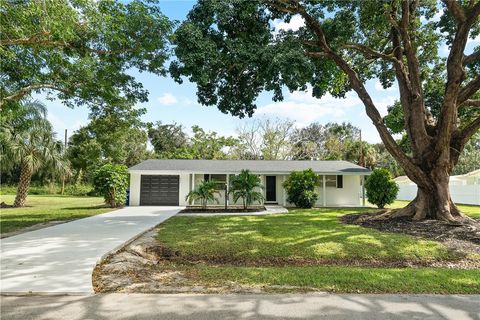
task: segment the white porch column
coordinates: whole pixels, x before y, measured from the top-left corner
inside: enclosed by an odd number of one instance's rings
[[[226,174],[226,191],[225,189],[226,197],[226,204],[228,207],[229,203],[229,197],[228,193],[230,185],[229,184],[229,178],[230,174]]]
[[[283,183],[286,181],[287,177],[288,176],[283,175],[282,181],[282,185],[283,199],[283,206],[285,207],[287,203],[286,199],[287,197],[285,189],[283,186]]]
[[[322,186],[323,200],[323,207],[326,207],[326,182],[325,175],[322,176],[322,180],[323,188]]]
[[[362,175],[361,177],[362,189],[362,206],[364,206],[364,208],[366,204],[365,195],[365,176]]]

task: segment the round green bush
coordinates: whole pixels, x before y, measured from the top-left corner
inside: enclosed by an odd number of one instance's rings
[[[127,166],[115,164],[105,164],[95,171],[94,176],[94,190],[104,197],[106,203],[112,208],[117,207],[124,206],[126,201],[126,192],[128,185],[128,171]]]
[[[318,198],[318,195],[315,191],[316,186],[319,184],[319,177],[314,173],[312,169],[308,169],[303,171],[295,171],[291,173],[287,178],[283,185],[287,193],[287,201],[291,203],[295,204],[296,207],[303,208],[309,208],[313,207],[315,203]]]
[[[372,173],[366,180],[365,184],[366,194],[369,202],[379,207],[379,208],[383,208],[387,205],[393,203],[397,196],[399,188],[395,181],[392,180],[392,177],[389,171],[385,169],[375,169]]]

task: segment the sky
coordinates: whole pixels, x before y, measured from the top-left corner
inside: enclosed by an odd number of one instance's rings
[[[235,128],[253,120],[251,119],[240,119],[221,112],[214,106],[206,107],[197,103],[196,92],[196,86],[187,80],[182,84],[175,83],[171,78],[133,71],[132,73],[143,85],[149,92],[149,102],[137,105],[147,109],[147,113],[143,117],[143,121],[170,123],[175,122],[184,126],[188,132],[192,125],[197,125],[209,131],[215,131],[222,135],[235,135]],[[278,102],[272,102],[272,93],[266,92],[261,94],[256,101],[258,108],[254,115],[252,119],[275,118],[294,120],[297,127],[303,127],[315,121],[324,124],[328,122],[349,122],[358,127],[362,130],[362,138],[371,143],[380,142],[380,138],[370,119],[366,115],[364,107],[360,100],[354,92],[349,92],[344,99],[337,99],[327,95],[320,99],[312,98],[311,91],[286,93],[284,101]],[[45,95],[36,96],[45,102],[48,108],[48,117],[59,136],[63,138],[63,132],[67,128],[69,137],[73,131],[88,123],[88,108],[83,106],[69,109],[59,101],[47,101],[43,99]],[[398,89],[396,85],[384,90],[378,80],[371,80],[366,83],[366,87],[373,99],[382,116],[386,115],[388,106],[398,99]],[[171,19],[180,21],[184,19],[196,1],[172,0],[168,1],[160,0],[160,6],[163,13]],[[296,29],[303,25],[303,20],[299,17],[293,17],[289,24],[279,21],[274,24],[277,29]],[[480,36],[468,42],[467,51],[472,50],[474,46],[480,45]],[[447,54],[449,49],[445,46],[440,48],[440,53]]]

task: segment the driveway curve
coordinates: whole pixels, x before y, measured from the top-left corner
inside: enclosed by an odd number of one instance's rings
[[[93,293],[92,280],[92,272],[95,265],[103,255],[122,246],[125,242],[177,214],[183,208],[179,207],[143,207],[128,207],[110,212],[2,239],[1,240],[1,274],[0,289],[1,293]]]

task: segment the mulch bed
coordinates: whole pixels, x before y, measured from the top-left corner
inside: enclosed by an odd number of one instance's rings
[[[245,210],[243,208],[237,207],[229,207],[226,209],[223,207],[217,207],[204,209],[197,207],[187,207],[187,208],[180,211],[180,213],[228,213],[249,212],[261,212],[266,210],[265,207],[255,207],[249,208]]]
[[[434,220],[413,221],[407,217],[383,220],[378,220],[364,219],[367,217],[372,216],[372,214],[366,214],[349,214],[339,217],[340,221],[347,224],[354,224],[387,232],[402,233],[430,240],[438,241],[443,243],[451,249],[465,254],[472,253],[480,254],[480,220],[475,218],[473,222],[466,224],[453,224],[446,222]],[[382,213],[376,213],[377,215]]]

